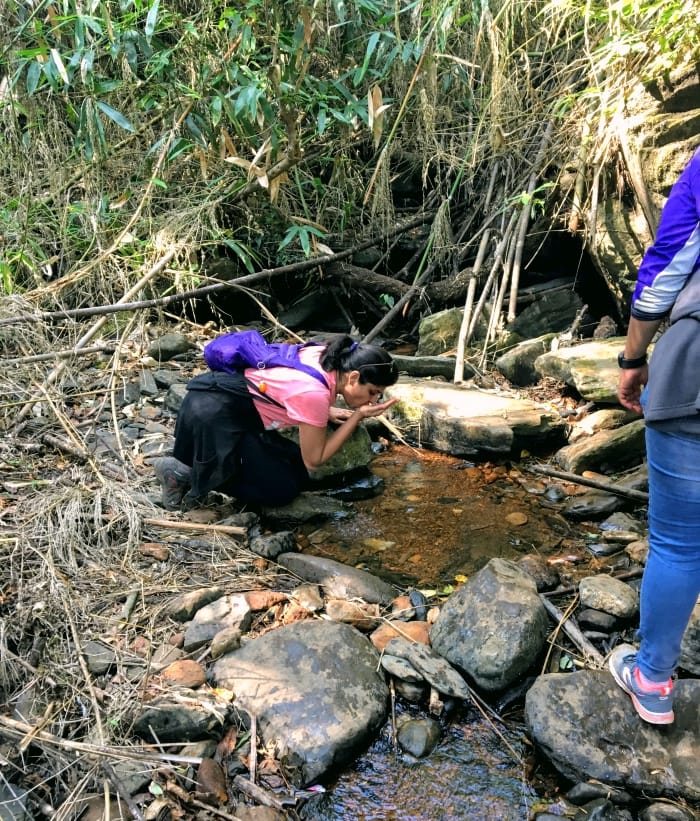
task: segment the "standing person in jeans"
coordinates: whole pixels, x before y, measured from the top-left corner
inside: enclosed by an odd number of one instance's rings
[[[624,350],[619,359],[620,372],[618,395],[622,406],[645,414],[649,488],[649,555],[641,585],[640,608],[639,651],[627,644],[617,648],[608,660],[616,682],[629,694],[640,717],[651,724],[673,723],[673,675],[679,662],[681,641],[700,592],[700,148],[694,155],[673,187],[663,210],[656,239],[643,258],[632,300],[631,315]],[[656,344],[647,366],[647,349],[661,323],[668,315],[671,322]]]

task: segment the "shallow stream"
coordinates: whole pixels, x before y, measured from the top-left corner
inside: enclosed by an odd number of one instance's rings
[[[437,453],[396,446],[375,458],[371,471],[385,481],[383,494],[355,504],[358,515],[307,531],[308,551],[368,570],[402,587],[419,589],[431,595],[446,595],[494,556],[514,560],[529,554],[539,554],[557,569],[564,585],[600,569],[600,563],[585,548],[598,531],[594,524],[567,521],[558,511],[557,496],[583,492],[584,488],[545,481],[516,464],[472,463]],[[526,821],[537,804],[556,800],[557,780],[544,762],[537,762],[524,731],[518,702],[500,717],[470,705],[442,718],[442,737],[436,749],[425,759],[414,760],[395,747],[392,721],[388,722],[373,746],[329,786],[326,793],[308,802],[301,817],[313,821],[502,821]],[[404,706],[397,701],[395,717],[408,710],[413,717],[428,716],[427,707]]]

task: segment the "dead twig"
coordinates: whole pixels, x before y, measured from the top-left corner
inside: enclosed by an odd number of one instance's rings
[[[648,503],[649,499],[649,494],[645,492],[629,488],[625,488],[615,484],[587,478],[576,474],[553,469],[546,466],[536,465],[532,466],[527,466],[525,470],[569,482],[605,491],[609,493],[644,503]]]

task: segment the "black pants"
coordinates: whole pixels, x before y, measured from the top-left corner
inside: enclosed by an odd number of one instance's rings
[[[197,499],[211,490],[218,490],[245,502],[270,506],[284,505],[294,499],[308,483],[308,477],[298,445],[276,432],[265,431],[242,375],[210,372],[191,380],[178,415],[175,432],[174,457],[192,468],[190,494]]]

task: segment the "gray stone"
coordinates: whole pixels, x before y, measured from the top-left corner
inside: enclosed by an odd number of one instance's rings
[[[700,597],[695,606],[682,640],[681,649],[680,666],[687,671],[696,675],[700,675]]]
[[[133,733],[153,743],[154,736],[161,742],[179,742],[200,740],[210,737],[220,737],[231,709],[230,703],[213,695],[208,696],[201,691],[183,691],[185,697],[177,699],[166,696],[144,704],[134,718]]]
[[[250,550],[257,555],[266,558],[274,560],[283,552],[293,552],[296,548],[296,538],[294,532],[289,530],[285,531],[280,531],[267,535],[254,537],[250,542]]]
[[[388,674],[403,681],[416,684],[424,682],[424,678],[413,666],[408,660],[391,654],[385,651],[382,655],[381,659],[382,667]]]
[[[161,362],[166,361],[180,354],[185,353],[191,348],[191,344],[187,337],[179,333],[166,333],[150,343],[147,350],[147,355]]]
[[[310,620],[279,628],[252,640],[240,649],[217,660],[212,667],[213,676],[218,686],[235,690],[237,706],[258,717],[258,728],[263,741],[280,761],[287,777],[297,786],[304,786],[348,761],[369,742],[386,719],[388,708],[388,688],[379,670],[379,655],[366,638],[351,626],[330,622]]]
[[[83,650],[88,670],[95,675],[100,675],[106,673],[112,666],[116,664],[116,654],[113,648],[100,641],[90,640],[83,645]]]
[[[164,407],[176,415],[179,410],[181,405],[187,392],[186,384],[176,383],[171,386],[167,391],[164,400]]]
[[[385,650],[391,655],[406,659],[414,669],[419,672],[428,683],[439,692],[445,695],[464,700],[469,700],[470,694],[468,685],[459,673],[443,658],[433,649],[419,642],[412,642],[399,636],[388,641]]]
[[[397,741],[402,750],[417,758],[428,756],[437,745],[440,739],[440,725],[436,720],[429,718],[421,718],[419,719],[409,719],[401,724],[397,732]]]
[[[351,567],[331,559],[299,553],[283,553],[278,558],[278,563],[299,577],[307,581],[320,584],[328,598],[350,599],[359,598],[370,603],[389,605],[398,592],[390,585],[366,571]]]
[[[144,369],[140,371],[139,389],[142,396],[154,397],[158,395],[159,389],[153,374],[150,370]]]
[[[306,523],[331,519],[337,520],[354,516],[354,509],[345,503],[315,492],[303,492],[287,505],[263,508],[262,515],[267,524],[280,527],[300,525]]]
[[[505,391],[480,389],[468,384],[457,385],[425,380],[414,380],[401,377],[398,382],[385,391],[386,398],[398,398],[399,402],[388,413],[389,419],[410,437],[436,450],[456,456],[485,455],[497,453],[506,454],[523,447],[543,446],[547,442],[554,443],[564,440],[565,424],[554,411]]]
[[[622,619],[629,619],[634,617],[638,614],[639,606],[639,595],[631,586],[620,580],[608,575],[597,575],[581,579],[579,583],[579,593],[582,606],[605,612]]]
[[[592,779],[637,793],[653,796],[682,797],[689,801],[700,800],[700,769],[697,765],[700,753],[700,727],[698,723],[698,704],[700,700],[700,680],[685,679],[677,681],[674,690],[675,723],[663,728],[647,724],[640,719],[630,699],[616,684],[607,670],[539,676],[526,695],[525,718],[531,735],[537,746],[566,778],[576,781]]]
[[[554,456],[555,463],[567,471],[580,474],[587,470],[599,470],[603,465],[616,467],[642,463],[645,453],[645,425],[643,419],[638,419],[621,427],[610,430],[602,430],[585,439],[581,439],[560,449]]]
[[[534,364],[537,358],[550,350],[551,341],[557,336],[553,333],[548,333],[533,339],[528,339],[518,344],[497,358],[495,364],[496,369],[506,377],[513,385],[526,386],[534,384],[539,381],[540,375],[536,370]]]
[[[491,692],[503,690],[516,682],[534,663],[543,649],[548,629],[548,617],[537,592],[535,581],[512,562],[499,559],[491,559],[486,566],[469,578],[467,582],[448,598],[431,630],[432,648],[459,670],[466,672],[474,681],[478,687]]]

